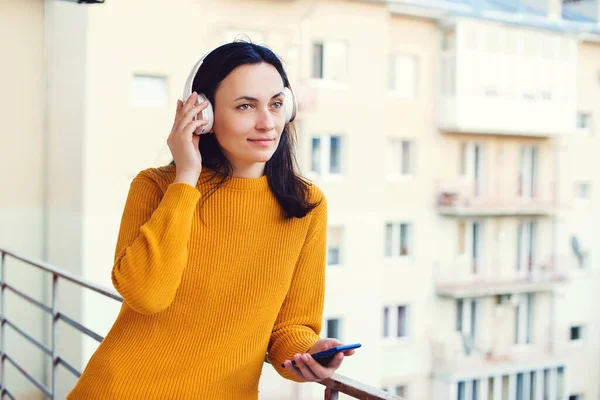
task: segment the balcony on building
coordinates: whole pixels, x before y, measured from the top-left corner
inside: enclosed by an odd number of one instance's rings
[[[484,348],[471,337],[456,333],[443,340],[434,340],[432,349],[434,376],[439,379],[444,377],[479,376],[515,375],[519,373],[540,371],[542,374],[546,371],[560,372],[556,369],[565,367],[567,363],[563,354],[559,354],[552,348],[549,340],[536,344],[521,344],[507,343],[500,345],[493,344]]]
[[[460,177],[453,179],[439,180],[436,185],[437,195],[436,208],[440,215],[450,217],[542,217],[552,216],[557,209],[552,192],[552,183],[543,183],[543,187],[539,187],[537,182],[533,183],[525,177],[520,177],[516,190],[506,190],[502,179],[495,180],[494,184],[498,188],[487,188],[485,182],[477,178],[468,178]]]
[[[470,298],[492,296],[500,296],[509,294],[550,292],[556,289],[557,285],[567,280],[569,275],[569,267],[574,264],[566,257],[558,257],[550,255],[537,261],[525,252],[512,263],[508,260],[499,257],[490,260],[478,259],[465,255],[452,262],[446,263],[437,262],[434,266],[434,279],[437,296],[453,299]]]
[[[575,38],[548,31],[524,28],[519,26],[458,18],[451,18],[442,23],[442,34],[440,78],[440,101],[438,109],[438,126],[445,133],[504,135],[548,138],[573,131],[576,124],[576,101],[575,80],[577,43]]]

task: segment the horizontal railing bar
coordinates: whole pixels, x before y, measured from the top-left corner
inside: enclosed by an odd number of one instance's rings
[[[52,356],[52,350],[47,347],[28,334],[24,331],[8,320],[4,318],[2,318],[2,322],[4,322],[8,325],[18,333],[20,334],[30,342],[39,348],[43,351],[48,355]]]
[[[404,400],[400,397],[379,389],[369,386],[357,381],[335,373],[332,378],[326,379],[318,383],[320,383],[333,391],[337,391],[361,400]]]
[[[27,295],[15,288],[9,285],[10,284],[3,283],[2,286],[16,294],[44,311],[49,314],[52,314],[52,309],[49,307],[38,301]]]
[[[85,327],[79,323],[71,319],[65,315],[60,313],[58,313],[58,319],[62,320],[66,323],[77,329],[81,332],[93,338],[99,342],[101,342],[104,338],[96,333]]]
[[[16,400],[16,399],[8,389],[3,389],[2,392],[2,400],[4,397],[4,395],[8,395],[8,397],[12,400]]]
[[[10,251],[0,249],[0,254],[5,254],[24,262],[37,268],[53,274],[70,281],[74,283],[121,302],[123,301],[122,297],[117,292],[111,291],[89,281],[84,280],[69,273],[61,270],[47,263],[39,261],[35,261],[29,258]]]
[[[5,359],[9,361],[14,366],[19,370],[19,372],[39,389],[48,397],[52,397],[52,394],[48,388],[44,385],[40,383],[32,376],[23,369],[18,363],[5,353],[4,355]]]
[[[81,372],[78,371],[78,370],[65,360],[60,357],[57,358],[57,363],[61,364],[74,375],[78,378],[81,376]]]

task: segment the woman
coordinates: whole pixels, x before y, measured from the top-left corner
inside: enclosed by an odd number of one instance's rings
[[[325,368],[308,355],[341,344],[335,339],[319,339],[323,311],[327,220],[326,200],[318,188],[299,177],[294,170],[292,125],[286,123],[284,112],[288,79],[279,59],[268,48],[244,42],[235,42],[221,46],[207,55],[193,81],[194,94],[184,102],[178,100],[175,121],[167,142],[174,159],[172,165],[142,171],[132,182],[123,214],[112,274],[113,284],[125,300],[112,328],[92,357],[68,399],[257,399],[259,380],[265,357],[283,377],[297,381],[318,381],[331,376],[351,350],[337,355]],[[214,110],[214,124],[208,134],[194,135],[208,121],[199,118],[209,103],[197,103],[197,93],[204,93]]]

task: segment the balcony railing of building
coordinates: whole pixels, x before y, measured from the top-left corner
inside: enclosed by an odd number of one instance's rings
[[[541,365],[548,367],[568,364],[565,355],[555,349],[549,332],[545,332],[532,343],[530,339],[525,343],[516,344],[510,332],[514,330],[514,326],[506,325],[506,319],[499,318],[497,322],[501,325],[484,341],[480,338],[475,338],[471,335],[457,332],[452,336],[432,340],[432,357],[434,373],[448,373],[460,375],[475,375],[490,370],[497,369],[502,366],[504,370],[517,369],[539,369]]]
[[[58,366],[61,365],[74,376],[79,377],[82,373],[58,353],[58,322],[61,321],[69,325],[80,333],[94,339],[100,343],[103,337],[64,314],[58,308],[59,284],[61,280],[70,282],[83,289],[87,289],[119,302],[123,301],[122,297],[113,291],[82,279],[45,262],[37,261],[7,250],[0,249],[0,281],[1,285],[0,300],[0,355],[1,359],[0,382],[0,398],[4,399],[7,395],[10,399],[15,400],[15,396],[10,390],[6,377],[6,362],[10,363],[47,398],[54,400],[57,395]],[[6,294],[7,290],[52,316],[52,333],[50,346],[41,342],[6,318]],[[49,306],[37,300],[5,281],[7,258],[18,260],[29,266],[39,269],[52,276],[52,292]],[[9,354],[5,340],[7,327],[12,330],[39,349],[52,360],[51,382],[49,386],[37,379],[22,366]],[[324,400],[337,400],[340,392],[357,399],[376,400],[392,399],[403,400],[400,397],[349,378],[336,374],[331,378],[318,383],[325,386]]]
[[[510,293],[540,292],[553,290],[556,284],[567,280],[570,275],[570,271],[575,269],[573,260],[563,256],[552,256],[540,261],[527,260],[521,265],[513,265],[510,261],[498,258],[486,259],[475,259],[468,257],[462,257],[452,262],[434,264],[434,281],[438,295],[445,297],[458,298],[497,295]]]
[[[436,207],[440,215],[458,217],[512,216],[535,217],[551,216],[556,212],[558,205],[553,196],[553,186],[550,182],[545,184],[544,190],[540,191],[539,183],[526,183],[518,182],[514,191],[503,187],[509,188],[512,186],[501,180],[492,182],[497,186],[496,195],[487,184],[474,178],[460,177],[453,179],[441,180],[436,183]]]

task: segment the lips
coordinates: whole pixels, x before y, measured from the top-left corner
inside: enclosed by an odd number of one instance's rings
[[[276,139],[266,138],[258,138],[254,139],[247,139],[252,143],[262,147],[270,147],[271,145],[275,140]]]

